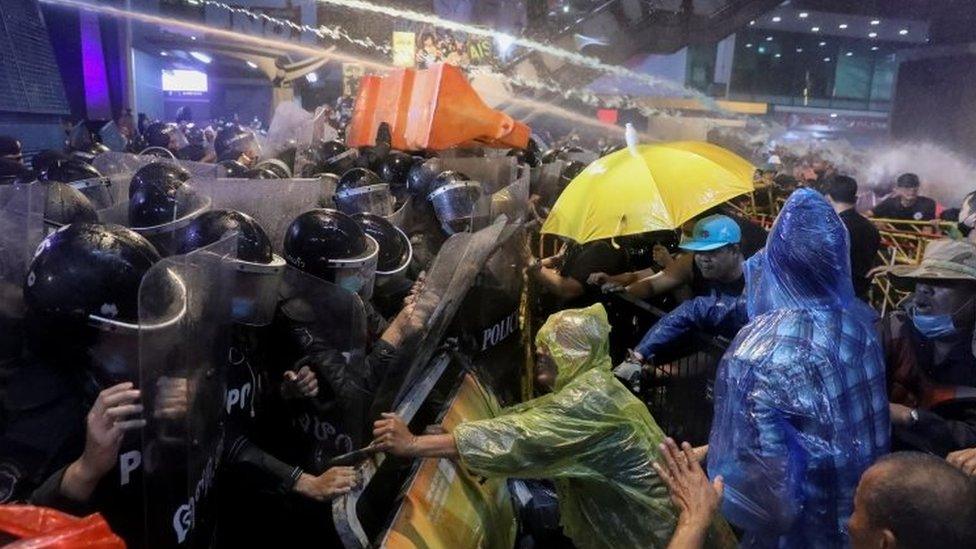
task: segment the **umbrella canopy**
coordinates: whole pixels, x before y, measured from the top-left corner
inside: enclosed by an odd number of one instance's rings
[[[639,145],[613,153],[592,163],[571,182],[561,194],[542,228],[542,232],[571,238],[580,244],[595,240],[661,230],[675,229],[702,212],[737,196],[753,191],[752,177],[755,169],[748,161],[727,150],[709,143],[688,141]]]

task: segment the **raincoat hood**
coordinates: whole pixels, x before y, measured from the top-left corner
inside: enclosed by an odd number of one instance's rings
[[[851,277],[848,233],[842,221],[822,195],[810,189],[799,189],[790,196],[773,225],[764,250],[756,254],[745,263],[747,305],[750,318],[778,309],[813,308],[847,308],[855,298]]]
[[[583,374],[595,369],[611,370],[611,361],[608,350],[608,337],[610,330],[607,314],[602,304],[596,304],[586,308],[566,310],[551,315],[537,334],[536,341],[537,347],[545,347],[549,352],[557,368],[557,375],[554,391],[559,391]]]

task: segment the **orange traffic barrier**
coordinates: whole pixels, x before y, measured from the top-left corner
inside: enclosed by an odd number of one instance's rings
[[[354,107],[353,115],[346,132],[346,141],[348,146],[375,145],[376,132],[380,122],[376,120],[377,106],[382,78],[375,75],[366,75],[361,79]]]
[[[390,125],[394,148],[404,150],[441,150],[471,144],[503,148],[521,148],[527,146],[531,131],[528,126],[499,111],[490,108],[484,103],[459,69],[451,65],[439,64],[423,71],[399,70],[383,78],[382,83],[366,82],[366,76],[361,84],[346,145],[359,147],[375,144],[376,132],[380,123],[385,122]]]

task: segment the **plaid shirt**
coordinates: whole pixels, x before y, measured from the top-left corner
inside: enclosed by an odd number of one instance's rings
[[[715,385],[715,418],[710,438],[709,474],[725,476],[726,490],[722,514],[747,532],[743,545],[782,547],[839,547],[847,545],[846,522],[852,510],[854,490],[862,473],[889,448],[889,423],[883,356],[875,333],[864,319],[847,310],[828,308],[784,309],[760,315],[739,332],[720,364]]]

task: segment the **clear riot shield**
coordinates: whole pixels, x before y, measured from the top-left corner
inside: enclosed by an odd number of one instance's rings
[[[322,408],[293,410],[292,424],[305,431],[304,440],[314,444],[314,448],[307,448],[299,453],[309,457],[310,461],[298,464],[308,471],[320,474],[328,468],[331,459],[358,449],[369,442],[366,433],[370,432],[367,415],[368,407],[359,389],[349,392],[348,381],[362,370],[365,359],[367,340],[367,323],[364,305],[359,296],[336,285],[289,266],[285,269],[280,286],[279,321],[295,323],[303,327],[304,339],[278,350],[277,360],[286,368],[290,368],[306,355],[313,344],[318,353],[328,355],[342,362],[347,370],[343,380],[321,380],[332,386],[319,389],[335,391],[338,405]]]
[[[552,206],[561,191],[560,186],[560,179],[562,172],[566,165],[564,161],[558,160],[533,169],[532,178],[534,179],[532,182],[537,194],[542,197],[542,205],[548,209]]]
[[[188,182],[202,194],[212,198],[212,209],[227,209],[240,211],[254,217],[269,236],[276,253],[283,256],[283,244],[285,232],[293,220],[302,213],[317,208],[334,208],[332,199],[335,189],[334,182],[331,178],[311,179],[289,179],[267,180],[195,178]]]
[[[46,199],[46,185],[35,183],[0,186],[0,359],[19,354],[23,313],[23,299],[22,288],[32,259],[44,235],[43,217]]]
[[[118,193],[116,189],[113,189],[113,182],[111,178],[107,177],[99,177],[74,181],[67,184],[82,193],[92,204],[96,210],[107,208],[115,204]]]
[[[150,155],[137,155],[113,151],[100,154],[92,161],[92,165],[104,176],[111,176],[119,174],[128,174],[130,178],[137,170],[152,162],[161,162],[173,164],[183,168],[190,172],[193,177],[216,178],[226,175],[226,170],[221,166],[215,164],[178,160],[165,159]]]
[[[436,349],[442,342],[447,331],[469,290],[474,286],[477,276],[498,244],[508,221],[503,215],[491,225],[474,233],[461,233],[453,235],[443,244],[427,273],[425,286],[416,299],[416,308],[429,312],[425,330],[417,344],[416,352],[411,354],[411,364],[397,394],[396,403],[400,400],[414,378],[422,374],[421,370],[427,365]]]
[[[526,232],[520,224],[509,224],[499,237],[498,245],[487,259],[473,286],[465,296],[462,306],[464,313],[456,315],[452,323],[450,333],[458,338],[460,350],[505,405],[514,404],[519,397],[525,357],[521,334],[520,312],[522,297],[524,264],[520,251],[526,239]]]
[[[235,236],[188,254],[167,258],[156,264],[144,277],[139,290],[139,383],[147,426],[143,429],[142,452],[146,547],[208,547],[212,537],[215,497],[211,490],[215,473],[220,464],[224,441],[221,419],[226,391],[225,353],[229,346],[232,317],[231,296],[234,289],[232,260],[238,248]]]
[[[442,158],[444,169],[458,171],[481,183],[486,194],[492,194],[509,185],[516,179],[517,173],[516,158],[507,156],[494,158],[474,157]]]
[[[522,166],[520,175],[517,179],[491,196],[491,209],[490,218],[494,219],[503,214],[513,221],[523,220],[527,217],[529,206],[528,202],[530,194],[530,171]]]

